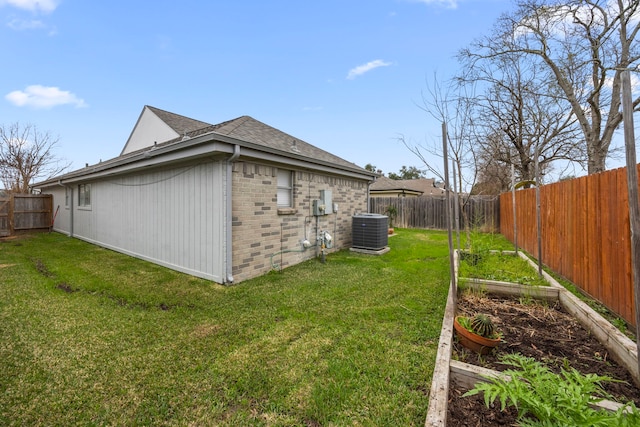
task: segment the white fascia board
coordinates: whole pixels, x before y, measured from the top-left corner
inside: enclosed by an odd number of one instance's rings
[[[346,176],[367,181],[374,181],[374,174],[370,175],[333,164],[293,154],[288,154],[278,150],[212,132],[191,139],[160,147],[152,147],[145,151],[125,159],[110,161],[92,166],[82,173],[66,179],[54,179],[40,183],[36,188],[44,188],[53,185],[86,181],[134,171],[140,169],[210,156],[220,155],[233,155],[235,144],[241,147],[241,156],[299,168]]]
[[[368,181],[372,181],[373,180],[371,176],[348,170],[336,167],[332,165],[326,165],[319,162],[311,162],[305,158],[282,157],[282,155],[269,153],[262,150],[255,150],[257,149],[243,147],[241,154],[242,157],[248,157],[274,163],[278,163],[297,168],[335,174]]]
[[[356,168],[352,169],[335,165],[329,162],[325,162],[307,157],[291,153],[287,153],[257,144],[255,144],[223,135],[216,134],[216,138],[222,141],[241,146],[241,157],[246,157],[293,166],[308,170],[312,170],[341,175],[368,181],[374,181],[376,174],[372,173],[371,175],[359,172]]]
[[[233,154],[233,147],[227,144],[212,141],[210,143],[194,145],[186,148],[183,145],[180,150],[166,150],[165,147],[154,149],[150,149],[126,160],[123,164],[110,165],[101,167],[100,164],[90,167],[91,170],[79,176],[63,179],[61,183],[70,183],[93,180],[108,176],[112,176],[144,169],[150,167],[166,165],[209,156],[213,159],[216,154],[227,155]]]

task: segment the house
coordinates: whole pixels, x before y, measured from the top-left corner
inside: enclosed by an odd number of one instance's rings
[[[350,247],[352,215],[368,212],[368,188],[376,174],[247,116],[214,125],[145,105],[119,157],[38,183],[34,187],[53,195],[54,207],[60,206],[53,228],[58,232],[196,276],[226,284],[235,283],[318,256],[321,251]]]
[[[407,197],[430,196],[440,196],[444,195],[444,190],[437,186],[434,179],[425,179],[425,178],[406,180],[394,180],[384,176],[380,176],[370,187],[370,197]]]

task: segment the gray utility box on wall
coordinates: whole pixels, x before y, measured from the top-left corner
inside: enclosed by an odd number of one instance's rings
[[[327,215],[334,212],[333,204],[332,199],[332,194],[331,190],[320,190],[320,200],[313,200],[312,202],[313,216],[320,216]]]
[[[385,248],[388,243],[388,217],[384,215],[369,213],[364,214],[357,214],[352,217],[352,246],[356,248],[374,250],[379,250]]]

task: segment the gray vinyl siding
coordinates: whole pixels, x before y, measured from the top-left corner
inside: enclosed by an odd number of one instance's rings
[[[225,162],[209,162],[201,164],[118,177],[91,182],[91,209],[86,209],[77,206],[77,184],[74,193],[74,224],[73,235],[84,240],[181,271],[221,283],[224,276],[225,237],[224,228],[225,220],[224,198]],[[62,205],[64,205],[64,191],[62,193]]]
[[[66,234],[69,234],[70,209],[65,207],[65,188],[61,186],[47,188],[43,193],[52,194],[53,198],[53,213],[55,216],[53,223],[53,230],[59,232]]]

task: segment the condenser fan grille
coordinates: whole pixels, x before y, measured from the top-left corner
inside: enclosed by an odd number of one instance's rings
[[[352,229],[352,246],[359,249],[378,250],[385,248],[388,243],[388,216],[377,214],[359,214],[353,216]]]

